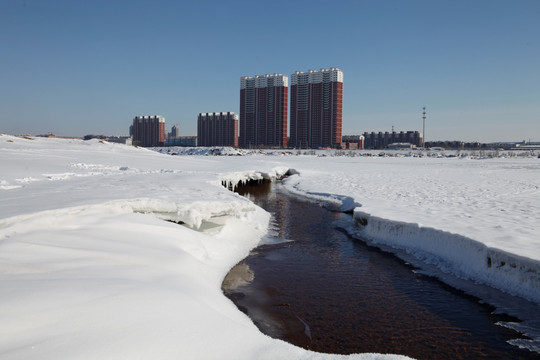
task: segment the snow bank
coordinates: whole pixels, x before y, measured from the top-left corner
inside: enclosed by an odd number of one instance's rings
[[[540,191],[538,183],[540,160],[532,157],[477,159],[466,157],[429,156],[417,157],[397,153],[383,156],[370,152],[295,151],[254,151],[244,156],[169,156],[145,149],[98,141],[28,138],[0,135],[0,335],[0,356],[7,359],[108,358],[339,358],[305,351],[262,335],[245,315],[220,293],[220,284],[228,270],[254,247],[268,228],[268,215],[248,201],[224,188],[243,182],[277,178],[298,173],[285,179],[285,186],[298,195],[308,196],[340,211],[354,209],[358,235],[384,246],[393,246],[450,273],[497,287],[538,302],[538,264],[540,260]],[[355,358],[384,358],[376,355],[359,355]],[[185,223],[182,227],[164,220]]]
[[[353,200],[354,198],[344,195],[326,193],[301,190],[299,189],[299,185],[302,180],[302,176],[294,170],[294,175],[298,175],[287,180],[287,189],[292,193],[319,202],[323,206],[333,211],[346,212],[352,212],[357,207],[361,205]]]
[[[60,358],[97,358],[120,359],[145,358],[269,358],[299,352],[287,344],[274,341],[259,334],[249,319],[239,312],[220,292],[220,282],[225,272],[253,246],[265,231],[260,225],[268,216],[261,211],[250,215],[253,224],[230,219],[218,235],[210,236],[148,216],[128,212],[126,207],[104,205],[44,212],[11,222],[16,229],[4,223],[0,260],[3,283],[0,316],[1,355],[3,359]]]
[[[234,191],[235,188],[240,185],[244,185],[250,182],[254,181],[258,182],[266,180],[270,181],[274,181],[288,175],[296,173],[295,169],[290,169],[286,167],[281,166],[273,168],[270,172],[253,171],[244,171],[240,172],[224,173],[219,175],[222,184],[229,189]]]
[[[355,235],[360,238],[369,240],[373,244],[377,245],[381,244],[400,249],[424,262],[435,265],[444,272],[452,274],[464,279],[468,279],[491,286],[511,294],[516,295],[540,304],[540,262],[498,249],[489,247],[482,243],[461,235],[421,226],[417,224],[392,221],[371,215],[356,208],[354,212]]]
[[[0,358],[5,359],[181,359],[406,359],[396,355],[362,354],[347,356],[314,353],[261,334],[248,317],[237,309],[221,292],[221,282],[231,267],[244,258],[267,232],[269,214],[221,185],[225,181],[282,176],[287,168],[280,164],[223,162],[223,158],[166,156],[150,151],[106,142],[53,139],[26,139],[2,135],[0,139],[0,317]]]

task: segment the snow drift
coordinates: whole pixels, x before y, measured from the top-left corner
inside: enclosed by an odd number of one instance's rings
[[[0,358],[5,359],[264,359],[406,359],[397,355],[361,354],[346,356],[314,353],[262,335],[248,317],[237,309],[221,292],[221,282],[231,267],[246,256],[267,232],[269,215],[246,199],[227,190],[220,184],[283,175],[288,168],[282,164],[230,163],[214,157],[191,157],[165,156],[148,150],[97,141],[27,138],[0,135],[0,319]]]

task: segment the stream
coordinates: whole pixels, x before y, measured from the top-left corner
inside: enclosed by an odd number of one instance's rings
[[[351,215],[330,211],[314,202],[289,194],[280,183],[266,182],[261,184],[241,186],[236,191],[272,214],[271,230],[263,244],[252,251],[250,255],[230,271],[223,283],[223,291],[241,311],[247,313],[260,330],[269,336],[287,341],[298,346],[320,352],[345,354],[369,352],[402,354],[419,359],[538,359],[538,354],[510,345],[506,341],[523,337],[515,331],[495,324],[499,321],[517,320],[504,315],[494,315],[492,307],[431,277],[416,273],[414,267],[393,255],[354,239],[340,229],[339,223],[351,223]]]

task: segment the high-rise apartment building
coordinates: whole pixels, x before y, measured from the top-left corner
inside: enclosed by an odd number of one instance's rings
[[[240,146],[246,148],[257,147],[261,146],[275,148],[287,147],[287,119],[288,89],[288,77],[281,74],[275,74],[273,75],[258,75],[254,77],[241,77],[240,100]]]
[[[238,115],[233,112],[221,112],[219,113],[200,113],[198,117],[197,130],[197,141],[199,146],[229,146],[238,147]]]
[[[339,147],[341,143],[342,129],[343,72],[336,68],[318,70],[312,70],[305,72],[296,71],[291,77],[290,133],[289,146],[299,148]]]
[[[155,115],[153,116],[136,116],[133,121],[132,127],[130,128],[130,132],[133,137],[133,145],[145,147],[164,146],[165,142],[165,117]]]

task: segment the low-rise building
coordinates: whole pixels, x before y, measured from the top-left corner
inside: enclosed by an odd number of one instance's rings
[[[341,145],[342,149],[347,149],[351,150],[364,149],[364,140],[365,142],[364,136],[360,135],[346,135],[342,136],[342,143]]]
[[[421,133],[417,131],[401,131],[399,132],[393,131],[391,132],[370,132],[372,133],[366,132],[363,134],[365,139],[365,149],[382,149],[388,147],[388,145],[395,143],[409,143],[418,147],[423,147],[423,138]]]
[[[196,147],[197,145],[197,136],[179,136],[175,137],[171,137],[167,138],[166,142],[166,146],[171,146],[192,147]]]

